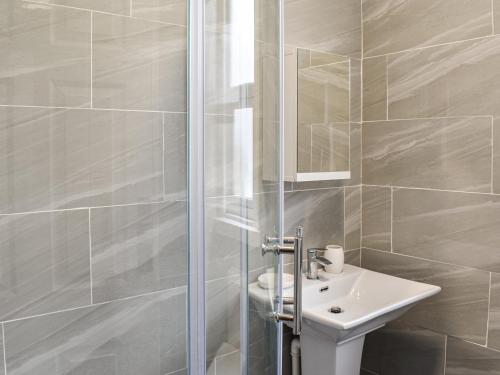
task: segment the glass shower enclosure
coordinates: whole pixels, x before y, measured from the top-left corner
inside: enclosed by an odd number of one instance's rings
[[[278,256],[260,253],[265,234],[280,238],[282,230],[281,111],[280,25],[281,9],[279,0],[1,0],[0,5],[0,259],[0,375],[88,375],[275,374],[280,372],[281,327],[268,317],[280,308],[278,288],[269,289],[269,304],[264,307],[254,304],[247,291],[262,272],[281,272]]]
[[[271,254],[262,254],[261,247],[265,235],[280,238],[282,234],[283,191],[281,163],[282,153],[280,120],[281,32],[280,28],[281,6],[279,1],[202,0],[191,2],[190,75],[190,173],[189,177],[190,237],[190,355],[191,373],[228,374],[278,374],[281,368],[281,327],[272,320],[272,313],[281,308],[275,297],[280,295],[278,285],[268,290],[270,304],[263,306],[255,303],[249,296],[248,288],[263,273],[278,274],[281,270],[279,258]]]

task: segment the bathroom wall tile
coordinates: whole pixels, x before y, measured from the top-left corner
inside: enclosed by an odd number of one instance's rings
[[[361,6],[360,2],[353,2],[349,0],[332,1],[320,0],[312,2],[305,0],[285,0],[285,43],[321,51],[359,58],[361,57],[361,29],[360,20]]]
[[[184,202],[161,203],[91,209],[91,213],[93,302],[102,302],[137,295],[178,286],[185,285],[187,281],[187,244],[186,233],[187,229],[186,206]]]
[[[362,245],[369,248],[387,251],[391,251],[391,189],[382,187],[362,186]]]
[[[420,47],[439,44],[490,35],[492,31],[491,12],[491,0],[468,0],[457,2],[453,0],[411,0],[407,1],[397,0],[363,0],[363,51],[365,56],[373,56]]]
[[[240,358],[241,354],[239,350],[235,352],[218,358],[216,358],[216,375],[232,375],[240,373]]]
[[[492,142],[493,146],[493,152],[492,185],[493,193],[500,193],[500,118],[494,118],[493,123],[493,138]]]
[[[498,33],[500,30],[500,1],[498,0],[492,0],[493,10],[493,19],[494,29],[494,33]]]
[[[490,192],[491,186],[491,119],[483,116],[478,118],[455,118],[395,121],[368,123],[363,126],[363,182],[372,185],[391,185],[467,191]]]
[[[323,52],[321,51],[310,50],[310,63],[308,66],[312,67],[330,64],[341,63],[349,62],[350,59],[346,56]]]
[[[0,42],[0,70],[2,74],[0,78],[0,104],[52,106],[90,106],[90,27],[91,17],[89,12],[14,0],[3,0],[0,5],[0,28],[2,35]]]
[[[363,89],[362,80],[362,60],[354,59],[350,59],[350,121],[358,123],[362,122],[362,87]]]
[[[150,20],[170,23],[180,25],[187,25],[187,0],[132,0],[132,16],[143,18]]]
[[[361,248],[361,189],[360,185],[355,187],[345,187],[345,205],[344,207],[345,211],[344,215],[345,227],[345,250],[356,249]]]
[[[13,375],[50,374],[55,375],[92,374],[151,375],[166,374],[186,367],[186,293],[184,289],[177,289],[171,291],[125,300],[13,322],[5,324],[7,371]]]
[[[186,112],[186,27],[163,24],[142,20],[96,13],[93,17],[93,103],[96,108],[108,108],[146,110],[156,110],[180,112]]]
[[[492,195],[405,189],[394,189],[394,200],[393,251],[399,253],[449,263],[472,267],[489,271],[500,272],[500,260],[499,247],[500,235],[498,228],[500,221],[500,197]]]
[[[396,54],[388,56],[389,96],[389,118],[416,118],[443,116],[482,115],[496,115],[500,112],[497,103],[500,92],[500,75],[497,68],[500,63],[500,37],[489,37],[476,40],[438,46],[421,50]]]
[[[303,68],[298,70],[297,93],[298,98],[297,108],[298,124],[317,124],[337,122],[349,122],[350,76],[349,60],[342,62],[315,67]]]
[[[343,246],[344,238],[343,207],[343,189],[335,189],[331,189],[304,191],[298,191],[285,194],[285,233],[292,234],[295,232],[295,228],[300,225],[304,227],[304,249],[315,247],[324,247],[330,244],[338,244]]]
[[[186,199],[187,195],[187,139],[186,141],[187,127],[186,114],[168,113],[164,113],[164,173],[165,195],[166,199]]]
[[[161,199],[163,191],[162,150],[162,123],[161,114],[136,112],[40,109],[36,108],[5,108],[0,108],[0,212],[5,213],[64,208],[141,202]]]
[[[88,210],[75,210],[58,212],[0,216],[0,282],[2,289],[0,296],[0,320],[14,319],[90,304],[89,238],[88,227]]]
[[[213,198],[208,198],[206,202],[205,226],[206,236],[206,276],[208,280],[234,275],[240,275],[241,250],[242,240],[241,228],[238,224],[238,220],[241,218],[238,211],[240,199],[236,197],[215,197]]]
[[[344,255],[344,263],[349,264],[360,267],[361,265],[361,250],[359,249],[357,250],[350,250],[345,252]]]
[[[458,340],[452,337],[448,337],[446,356],[446,367],[445,371],[447,375],[480,374],[487,374],[496,375],[500,374],[500,353],[496,351],[464,341]]]
[[[444,370],[445,358],[446,336],[442,334],[437,333],[424,329],[406,325],[396,321],[391,323],[385,327],[371,333],[366,336],[364,347],[364,354],[362,360],[362,367],[380,374],[403,375],[444,375]]]
[[[0,375],[6,375],[4,371],[5,367],[4,356],[4,350],[3,335],[4,337],[3,328],[3,324],[0,328],[0,333],[2,333],[2,337],[0,339]]]
[[[387,61],[385,56],[375,58],[363,59],[363,121],[385,120],[387,117]]]
[[[489,321],[488,330],[488,346],[495,349],[500,350],[500,274],[492,273],[491,278],[490,301]]]
[[[61,5],[65,6],[97,11],[130,16],[130,0],[111,0],[107,1],[97,0],[35,0],[36,2],[41,3]]]
[[[206,296],[207,343],[207,350],[206,354],[208,360],[233,352],[239,348],[240,329],[239,325],[240,315],[240,281],[239,277],[231,277],[211,281],[206,284],[207,298]]]
[[[404,315],[402,319],[407,323],[434,331],[481,344],[485,344],[488,312],[489,273],[470,268],[434,262],[385,252],[362,249],[362,266],[365,268],[399,277],[440,286],[443,290],[438,294],[421,302]]]

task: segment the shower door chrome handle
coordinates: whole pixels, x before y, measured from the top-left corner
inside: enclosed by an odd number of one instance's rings
[[[302,281],[303,237],[303,227],[297,227],[295,237],[287,237],[283,238],[283,243],[288,245],[293,243],[293,247],[284,245],[284,246],[279,245],[278,239],[272,238],[266,236],[265,241],[262,247],[262,251],[263,255],[269,252],[271,252],[277,255],[284,254],[294,254],[294,295],[293,300],[289,298],[283,299],[283,304],[288,305],[294,305],[293,314],[277,313],[272,314],[276,322],[283,321],[293,322],[293,333],[298,336],[301,332],[302,322]]]

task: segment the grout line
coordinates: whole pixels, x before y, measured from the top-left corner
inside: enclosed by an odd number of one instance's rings
[[[150,22],[155,24],[159,24],[173,26],[181,27],[187,29],[187,25],[185,25],[174,23],[155,20],[150,19],[141,17],[136,17],[129,15],[109,12],[96,10],[94,9],[71,6],[58,4],[48,4],[45,2],[38,0],[28,0],[30,3],[39,4],[52,7],[63,8],[84,11],[89,12],[93,12],[97,14],[100,14],[126,18]]]
[[[363,184],[363,186],[373,187],[390,188],[399,189],[414,190],[433,191],[442,192],[455,193],[468,194],[479,195],[496,196],[500,196],[500,193],[480,192],[471,191],[455,190],[440,189],[423,187],[400,186],[381,185],[371,184]]]
[[[165,173],[165,157],[166,153],[165,144],[165,114],[163,114],[162,117],[162,162],[162,174],[161,172],[162,178],[162,188],[163,198],[165,198],[167,194],[166,190],[166,186],[165,182],[166,178]]]
[[[389,64],[388,60],[388,56],[386,56],[385,60],[386,70],[385,68],[386,78],[386,120],[389,120],[389,77],[389,70],[388,66]]]
[[[413,48],[392,52],[388,52],[388,53],[364,57],[364,59],[371,59],[380,57],[400,54],[407,53],[416,52],[437,47],[452,45],[457,44],[468,42],[494,38],[497,35],[487,35],[483,36],[472,38],[443,43],[430,45],[426,46]]]
[[[390,224],[391,229],[390,230],[390,234],[391,238],[390,239],[391,253],[394,253],[393,240],[393,233],[394,213],[394,187],[391,186],[391,201]]]
[[[94,35],[93,21],[94,15],[93,17],[93,12],[90,12],[90,108],[93,108],[93,83],[94,79],[93,74],[93,33]]]
[[[129,11],[130,17],[133,17],[133,0],[130,0],[129,5]]]
[[[488,346],[489,336],[490,315],[491,299],[492,279],[492,272],[490,272],[489,275],[489,285],[488,304],[487,316],[486,333],[486,337],[485,344],[486,348]]]
[[[489,115],[470,115],[468,116],[446,116],[426,117],[404,118],[399,118],[376,120],[369,120],[363,121],[363,125],[369,125],[373,126],[377,123],[389,122],[402,121],[428,120],[454,119],[474,119],[487,118],[489,119],[493,116]]]
[[[5,327],[4,323],[1,323],[2,333],[2,338],[3,356],[3,361],[4,375],[7,375],[7,363],[6,350],[5,331]]]
[[[360,208],[361,212],[360,219],[360,248],[363,248],[363,241],[364,243],[363,234],[363,185],[361,185],[360,188]]]
[[[492,31],[492,35],[495,35],[495,30],[494,13],[494,0],[491,0],[491,17]]]
[[[491,194],[494,194],[494,157],[495,153],[494,144],[494,118],[495,117],[491,116],[491,177],[490,175],[491,183]]]
[[[88,221],[89,241],[89,267],[90,287],[90,302],[91,306],[94,302],[93,293],[93,278],[92,251],[92,241],[91,220],[91,209],[88,209]]]
[[[175,287],[168,289],[162,289],[127,297],[119,298],[111,300],[90,304],[64,309],[38,314],[5,320],[1,322],[2,324],[9,323],[17,322],[26,320],[36,318],[74,311],[90,308],[93,308],[117,302],[122,302],[150,296],[158,294],[168,293],[170,294],[179,293],[182,291],[187,292],[187,285],[182,286]]]
[[[139,202],[133,203],[121,204],[102,206],[95,206],[81,207],[58,209],[49,210],[31,211],[22,212],[6,213],[0,213],[0,217],[5,216],[26,215],[30,214],[34,214],[53,213],[60,212],[75,211],[91,209],[111,208],[118,207],[129,207],[136,206],[153,205],[160,204],[182,202],[186,201],[183,199],[178,199],[176,200],[165,200],[146,202]],[[225,198],[223,197],[206,197],[209,198]]]
[[[444,352],[444,362],[443,375],[445,375],[446,371],[447,353],[448,335],[445,335]]]
[[[363,4],[363,0],[360,0],[360,20],[361,38],[361,60],[365,59],[364,58],[364,19]]]
[[[343,189],[344,191],[343,196],[344,194],[343,205],[343,245],[344,251],[345,251],[347,247],[346,240],[346,201],[347,197],[346,188],[344,185]]]
[[[110,111],[133,112],[145,113],[178,114],[187,114],[187,112],[155,110],[145,110],[125,109],[115,108],[83,107],[78,107],[56,106],[48,106],[26,105],[8,104],[10,105],[0,104],[0,108],[6,107],[7,108],[25,108],[55,110],[53,109],[70,110],[75,110]]]
[[[440,261],[432,259],[419,257],[412,255],[405,254],[396,252],[392,253],[386,250],[382,250],[364,246],[363,249],[374,251],[380,253],[410,258],[423,261],[440,264],[472,270],[480,271],[481,272],[490,273],[490,271],[487,271],[483,269],[452,263]]]

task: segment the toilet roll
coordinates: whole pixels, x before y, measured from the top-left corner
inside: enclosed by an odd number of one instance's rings
[[[340,273],[343,271],[344,261],[344,251],[342,246],[338,245],[328,245],[325,252],[324,257],[329,260],[333,264],[326,266],[326,272],[331,273]]]

